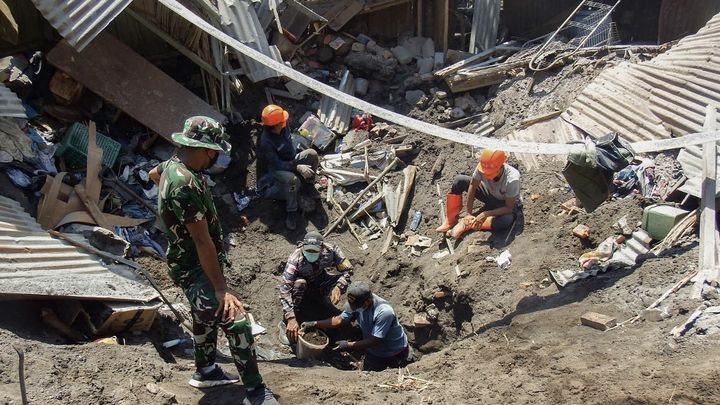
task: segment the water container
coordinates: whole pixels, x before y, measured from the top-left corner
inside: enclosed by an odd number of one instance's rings
[[[668,205],[653,204],[644,209],[642,220],[642,228],[647,231],[650,236],[656,240],[660,240],[664,238],[676,224],[682,220],[688,213],[688,211]]]

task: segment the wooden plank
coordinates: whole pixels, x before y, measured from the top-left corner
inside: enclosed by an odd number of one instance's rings
[[[192,61],[202,69],[216,79],[220,81],[222,77],[219,71],[206,61],[185,46],[152,22],[133,10],[132,7],[128,7],[124,11],[149,30],[158,36],[183,55]]]
[[[88,137],[87,160],[86,169],[85,190],[89,200],[96,204],[99,203],[101,190],[101,182],[100,177],[102,160],[104,151],[100,148],[97,147],[96,138],[96,125],[94,121],[90,121],[88,128]]]
[[[716,243],[716,192],[717,158],[717,145],[714,141],[703,144],[703,175],[700,223],[700,247],[698,276],[693,289],[693,297],[701,298],[706,282],[718,278]],[[706,112],[704,131],[714,131],[717,127],[717,111],[715,107],[707,105]]]
[[[417,166],[411,165],[403,169],[403,175],[404,175],[402,191],[398,200],[397,211],[397,217],[395,223],[393,223],[393,227],[397,226],[405,212],[407,207],[407,203],[414,184],[417,171]]]
[[[418,37],[422,37],[423,33],[423,0],[417,0],[416,3],[416,34]]]
[[[79,197],[81,201],[85,206],[92,217],[99,226],[108,230],[112,232],[113,228],[104,216],[104,215],[100,209],[94,201],[90,200],[83,185],[78,183],[74,188]]]
[[[443,52],[446,53],[448,49],[449,24],[449,0],[442,0],[441,17],[441,25],[442,29],[441,36],[441,41]]]
[[[323,15],[327,20],[327,25],[335,31],[340,30],[345,24],[362,11],[365,6],[364,1],[356,0],[346,0],[344,1],[338,1],[334,2],[334,6]]]
[[[78,53],[65,41],[61,42],[47,54],[48,61],[127,114],[156,133],[171,141],[171,134],[181,130],[184,120],[191,116],[202,115],[224,122],[226,118],[204,101],[181,85],[108,33],[101,33],[83,51]]]

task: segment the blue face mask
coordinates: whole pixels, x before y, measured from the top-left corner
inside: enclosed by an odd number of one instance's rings
[[[307,261],[311,263],[312,263],[316,262],[319,258],[320,254],[319,252],[309,252],[303,251],[303,254]]]

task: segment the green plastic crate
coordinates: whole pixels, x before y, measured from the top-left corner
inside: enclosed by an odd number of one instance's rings
[[[55,156],[62,157],[69,168],[76,169],[85,167],[87,162],[88,132],[88,128],[84,125],[80,123],[75,123],[65,131],[62,141],[55,152]],[[96,131],[96,145],[103,150],[102,165],[106,167],[112,167],[118,157],[121,147],[120,143]]]

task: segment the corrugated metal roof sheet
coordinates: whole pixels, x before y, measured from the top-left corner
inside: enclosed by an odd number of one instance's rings
[[[683,169],[684,174],[688,179],[679,190],[687,194],[700,198],[703,179],[703,152],[701,146],[689,146],[682,149],[677,158]],[[716,196],[720,191],[720,183],[716,183]],[[720,148],[718,148],[718,154],[716,158],[720,163]],[[718,168],[720,172],[720,165]]]
[[[6,117],[27,118],[26,113],[21,101],[16,94],[2,84],[0,84],[0,117]]]
[[[581,135],[578,129],[557,118],[549,120],[535,124],[527,128],[515,131],[509,135],[509,139],[522,142],[559,142],[566,143],[575,140],[581,139]],[[551,161],[565,161],[566,157],[562,156],[527,154],[514,153],[515,157],[529,170],[539,168]]]
[[[284,62],[277,47],[269,45],[264,31],[255,10],[250,3],[244,0],[225,0],[217,2],[221,20],[222,29],[225,33],[246,45],[280,62]],[[241,64],[244,74],[254,82],[256,82],[270,78],[279,76],[275,71],[254,60],[236,52],[235,53]]]
[[[115,274],[97,258],[86,253],[58,239],[51,237],[16,201],[0,196],[0,297],[17,298],[56,297],[83,299],[97,299],[119,301],[147,302],[157,297],[156,292],[142,284]]]
[[[133,0],[32,0],[36,7],[41,13],[60,34],[64,38],[76,49],[80,51],[104,29],[130,4]]]
[[[322,97],[318,111],[318,117],[327,127],[337,133],[344,134],[349,127],[351,115],[352,107],[327,96]],[[346,69],[339,85],[339,90],[347,94],[354,95],[355,83],[354,76]]]
[[[502,4],[502,0],[476,0],[473,7],[473,16],[469,52],[474,53],[495,47],[497,40],[497,34],[501,8]]]
[[[562,116],[567,121],[594,136],[600,136],[612,131],[618,132],[623,138],[633,142],[668,138],[702,131],[706,105],[720,105],[720,15],[716,15],[696,34],[683,39],[669,51],[647,62],[635,64],[625,63],[604,72],[583,90],[581,94]]]

